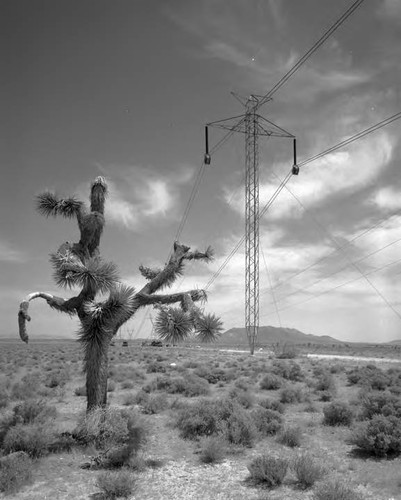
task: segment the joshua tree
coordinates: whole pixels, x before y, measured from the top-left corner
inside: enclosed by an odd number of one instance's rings
[[[19,332],[21,339],[27,343],[26,321],[31,321],[28,312],[29,304],[32,299],[39,298],[46,300],[50,307],[70,315],[77,315],[81,325],[77,337],[83,348],[87,395],[87,409],[105,405],[107,397],[108,352],[110,343],[121,326],[126,322],[143,306],[152,305],[159,309],[156,328],[161,338],[174,341],[186,338],[193,333],[202,341],[214,340],[223,327],[221,321],[212,314],[204,315],[194,303],[206,299],[206,292],[197,289],[173,294],[155,294],[160,290],[171,285],[183,271],[186,260],[202,260],[208,262],[212,259],[213,251],[209,246],[205,252],[190,251],[190,247],[175,242],[171,256],[163,268],[155,269],[139,266],[140,272],[148,281],[138,293],[133,288],[120,282],[116,266],[112,263],[103,261],[99,251],[99,244],[105,222],[104,213],[105,200],[107,195],[107,185],[104,177],[97,177],[90,187],[90,210],[86,209],[84,203],[73,197],[62,199],[47,191],[37,197],[37,209],[44,216],[61,216],[77,220],[81,238],[78,243],[64,242],[50,258],[54,271],[54,278],[58,286],[66,288],[80,288],[79,293],[71,298],[66,299],[42,292],[31,293],[21,302],[18,314]],[[178,304],[179,307],[171,307],[170,304]],[[107,297],[101,300],[99,294]]]

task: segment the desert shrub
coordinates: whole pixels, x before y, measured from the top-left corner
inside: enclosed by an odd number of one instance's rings
[[[331,401],[336,394],[337,390],[334,378],[331,373],[327,372],[328,371],[323,371],[318,377],[317,381],[315,383],[315,390],[319,397],[321,401]]]
[[[298,363],[294,362],[289,362],[277,360],[273,360],[272,372],[277,375],[287,380],[294,381],[301,381],[304,379],[304,375],[302,371],[301,367]]]
[[[286,475],[288,468],[288,461],[284,459],[272,457],[268,455],[262,455],[254,458],[248,466],[248,468],[250,475],[250,479],[258,483],[263,483],[272,488],[281,485]]]
[[[193,373],[197,376],[204,379],[211,384],[216,384],[220,382],[228,382],[235,379],[237,375],[235,370],[225,370],[221,368],[217,367],[205,366],[198,366]]]
[[[150,362],[147,366],[146,372],[149,373],[166,373],[166,366],[156,361]]]
[[[6,434],[3,441],[3,451],[7,454],[19,451],[26,452],[30,457],[35,458],[45,455],[48,451],[50,445],[54,438],[53,429],[46,424],[40,423],[31,423],[29,424],[18,424],[11,427]]]
[[[333,479],[320,484],[318,486],[314,492],[313,496],[313,500],[363,500],[360,496],[352,487],[348,485],[341,479]]]
[[[324,415],[323,422],[324,425],[335,426],[341,426],[343,425],[348,426],[352,423],[354,416],[352,410],[347,403],[341,402],[334,402],[324,408],[323,411]]]
[[[308,488],[314,485],[318,481],[325,475],[326,471],[310,454],[304,453],[295,458],[292,464],[292,468],[300,485],[304,488]]]
[[[74,391],[74,394],[77,396],[85,396],[87,395],[86,386],[79,386],[81,387],[77,387]]]
[[[263,408],[270,410],[276,411],[277,412],[283,414],[285,413],[285,408],[284,404],[277,400],[272,399],[268,398],[264,398],[260,400],[259,400],[258,404]]]
[[[220,462],[224,459],[226,452],[226,446],[224,441],[221,437],[217,436],[209,436],[203,438],[200,443],[200,453],[199,457],[201,462],[207,464],[212,464]]]
[[[379,368],[372,364],[369,364],[363,367],[356,367],[352,369],[347,372],[347,379],[350,385],[358,384],[366,387],[370,387],[375,390],[384,390],[391,384],[392,380],[391,375],[385,373]]]
[[[192,374],[185,378],[181,377],[170,377],[166,376],[162,377],[157,377],[141,389],[146,392],[150,392],[158,390],[164,391],[171,394],[183,394],[184,396],[191,397],[206,395],[209,393],[209,385],[207,381],[195,375]]]
[[[80,420],[74,433],[80,441],[89,444],[93,444],[98,448],[110,448],[113,446],[126,444],[128,442],[133,441],[137,442],[136,447],[140,448],[146,439],[147,431],[142,420],[137,413],[131,410],[121,410],[111,407],[105,408],[96,408],[83,416]]]
[[[180,410],[176,418],[175,425],[180,431],[182,438],[195,439],[201,436],[209,436],[215,434],[223,434],[227,441],[236,445],[247,446],[251,446],[257,434],[257,431],[253,420],[250,414],[245,410],[234,400],[201,400]]]
[[[240,377],[234,382],[234,386],[238,389],[240,390],[247,391],[250,389],[251,383],[249,379],[249,378],[244,377]]]
[[[293,359],[297,357],[298,353],[294,345],[288,344],[282,344],[284,345],[280,346],[276,353],[276,358],[281,359]]]
[[[236,388],[232,388],[227,396],[231,399],[232,399],[236,400],[239,404],[245,408],[250,408],[254,405],[255,401],[255,397],[254,397],[253,393],[247,390],[239,390]]]
[[[277,440],[279,443],[292,448],[301,446],[302,436],[302,430],[298,427],[288,427],[284,427],[280,432],[277,438]]]
[[[229,443],[236,445],[251,447],[257,435],[257,431],[255,423],[251,415],[246,411],[240,407],[237,407],[228,418],[222,421],[221,428],[224,436]]]
[[[130,380],[125,380],[121,382],[121,389],[133,389],[134,385],[134,383]]]
[[[150,395],[142,389],[136,393],[135,396],[135,404],[142,405],[149,399]]]
[[[330,373],[335,374],[342,373],[344,370],[344,365],[339,363],[337,363],[335,364],[330,366]]]
[[[381,392],[362,392],[359,397],[362,405],[361,418],[369,419],[376,415],[393,416],[401,418],[401,399],[387,391]]]
[[[147,400],[142,403],[143,412],[147,414],[155,414],[160,412],[168,408],[168,400],[166,394],[157,394],[155,395],[150,395]]]
[[[280,402],[283,403],[292,404],[302,402],[304,398],[304,394],[301,388],[300,387],[290,386],[286,386],[281,389],[280,394]]]
[[[260,383],[260,388],[264,390],[277,390],[281,388],[283,384],[283,379],[280,377],[274,374],[270,373],[267,373],[263,378]]]
[[[393,416],[374,415],[371,420],[362,423],[354,429],[350,438],[350,442],[362,450],[372,455],[383,457],[388,455],[401,453],[401,419]]]
[[[37,394],[41,384],[40,382],[40,378],[34,375],[31,380],[25,380],[25,381],[21,379],[21,382],[17,382],[12,385],[11,391],[11,395],[13,399],[22,400],[29,399],[33,397]]]
[[[257,430],[263,435],[267,436],[276,434],[281,428],[283,420],[281,414],[273,410],[262,408],[256,408],[250,413],[253,419]]]
[[[14,425],[19,424],[29,424],[35,422],[43,423],[47,421],[56,417],[57,411],[56,407],[48,405],[44,401],[40,400],[28,399],[19,404],[16,405],[13,410],[13,421]]]
[[[17,452],[0,458],[0,491],[8,494],[17,492],[25,483],[29,481],[32,475],[32,461],[28,455],[24,452]]]
[[[130,406],[136,404],[136,395],[133,393],[127,393],[129,394],[125,394],[122,399],[122,404],[125,406]]]
[[[96,484],[103,494],[106,499],[114,499],[120,497],[126,498],[132,495],[136,487],[136,478],[128,469],[123,469],[119,471],[112,471],[102,472],[98,475]]]
[[[68,370],[64,369],[55,369],[57,370],[53,370],[46,374],[44,381],[44,385],[49,388],[62,387],[66,384],[69,379],[69,374]]]

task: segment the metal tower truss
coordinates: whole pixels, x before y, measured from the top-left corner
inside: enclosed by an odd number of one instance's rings
[[[259,203],[259,153],[258,140],[259,136],[295,138],[294,136],[257,113],[257,111],[261,104],[262,97],[252,95],[244,101],[235,96],[245,106],[245,114],[209,123],[207,125],[227,130],[233,133],[238,132],[245,134],[245,265],[245,327],[249,343],[250,353],[253,354],[258,333],[259,325]],[[210,160],[207,138],[206,143],[206,152]]]

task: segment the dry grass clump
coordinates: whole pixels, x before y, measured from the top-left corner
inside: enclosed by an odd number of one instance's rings
[[[263,455],[255,457],[248,466],[251,480],[257,483],[262,483],[271,488],[281,485],[287,473],[289,463],[286,459],[278,458],[267,455]]]
[[[280,402],[286,404],[293,404],[302,402],[304,399],[304,393],[302,387],[298,386],[291,386],[287,386],[282,388],[280,392]]]
[[[346,484],[343,480],[337,479],[329,480],[323,483],[319,484],[314,492],[313,496],[313,500],[363,500],[361,496],[350,486]]]
[[[201,462],[207,464],[212,464],[221,462],[225,458],[226,452],[226,444],[224,440],[221,436],[209,436],[201,439],[200,444],[200,453],[199,457]]]
[[[261,390],[277,390],[281,388],[284,382],[283,378],[276,375],[272,373],[269,373],[264,376],[259,385]]]
[[[289,426],[282,429],[279,434],[277,438],[277,442],[284,445],[292,448],[300,446],[302,441],[302,429],[299,427],[293,427]]]
[[[155,394],[149,396],[146,400],[142,402],[142,411],[146,414],[150,414],[150,415],[159,413],[167,409],[169,405],[168,399],[165,393]]]
[[[86,388],[86,386],[79,386],[81,387],[77,387],[74,391],[74,394],[77,396],[86,397],[87,393]]]
[[[115,499],[119,497],[127,498],[133,494],[136,488],[136,479],[132,472],[126,469],[123,469],[119,471],[113,471],[101,472],[98,476],[96,485],[102,492],[105,499]]]
[[[4,438],[3,443],[3,451],[7,454],[19,451],[26,452],[31,458],[37,458],[47,454],[50,446],[54,439],[54,431],[46,424],[30,423],[32,424],[18,424],[10,428]]]
[[[31,479],[33,462],[25,452],[20,451],[0,458],[0,492],[7,494],[15,493]]]
[[[304,453],[295,458],[292,464],[292,468],[301,487],[306,489],[312,487],[317,481],[321,480],[326,473],[326,469],[319,464],[309,453]]]
[[[265,436],[274,435],[281,429],[283,420],[281,414],[273,410],[262,408],[255,408],[251,413],[253,420],[258,431],[261,435]]]

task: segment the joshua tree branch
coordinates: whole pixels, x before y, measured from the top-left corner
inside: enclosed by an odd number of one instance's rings
[[[204,260],[208,261],[212,259],[213,253],[212,249],[209,247],[204,253],[196,251],[190,253],[190,247],[174,242],[174,249],[173,253],[165,267],[157,273],[154,277],[150,277],[149,282],[140,290],[139,294],[149,295],[154,293],[163,287],[172,284],[178,275],[182,274],[184,260]],[[142,270],[146,268],[141,267],[140,269],[143,275]]]
[[[66,299],[43,292],[33,292],[26,297],[21,303],[18,315],[19,333],[22,340],[27,343],[29,339],[26,328],[26,321],[32,320],[28,313],[29,305],[30,301],[37,298],[43,298],[53,308],[61,312],[65,312],[69,314],[75,314],[81,301],[77,301],[78,297],[74,297],[70,299]]]
[[[162,295],[153,295],[145,294],[141,292],[136,295],[136,299],[141,306],[145,305],[160,304],[170,304],[179,302],[184,303],[188,302],[189,297],[192,302],[206,299],[206,291],[198,289],[184,292]]]

